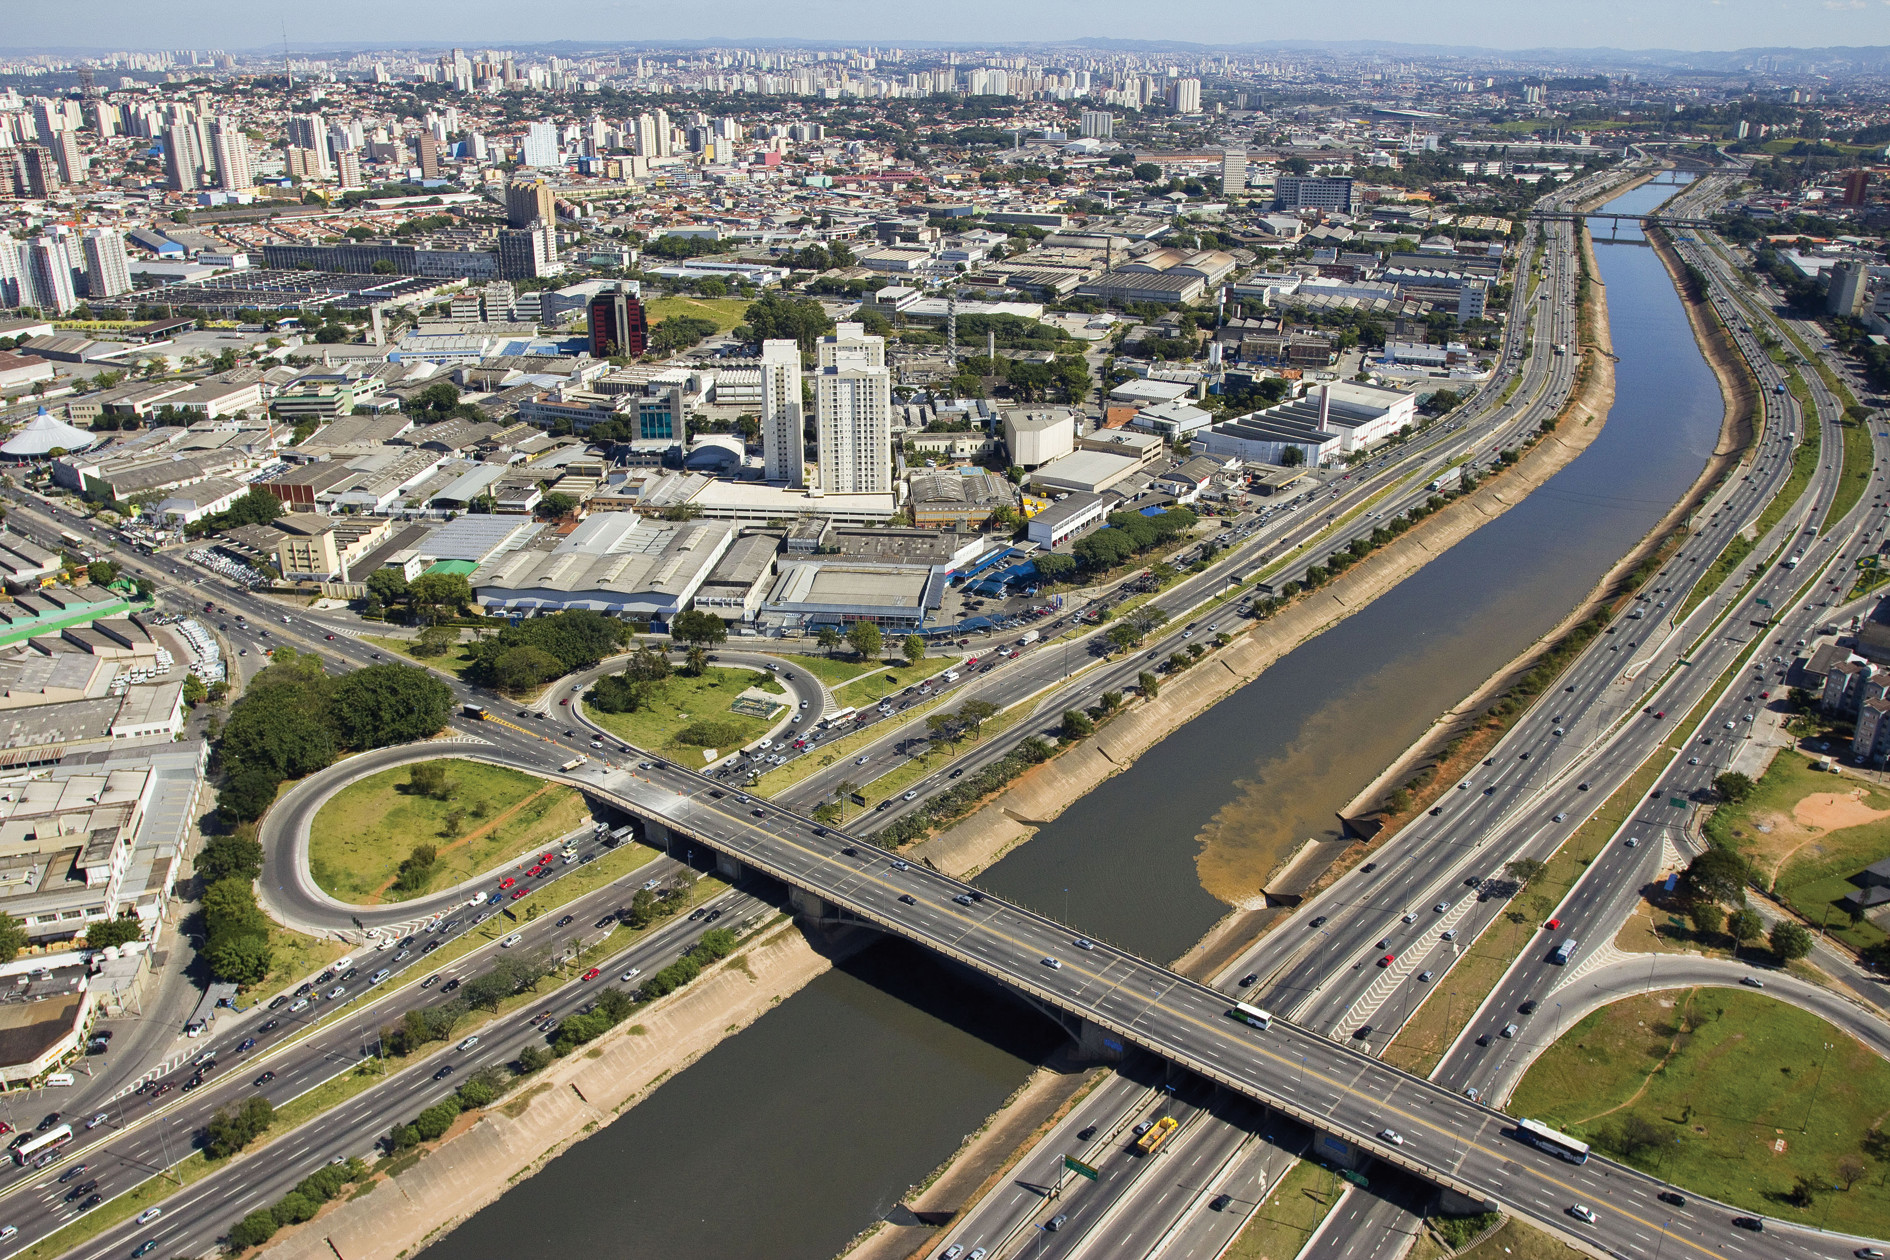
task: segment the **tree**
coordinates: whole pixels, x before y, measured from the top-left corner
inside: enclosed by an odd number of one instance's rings
[[[273,1118],[273,1105],[267,1097],[259,1094],[252,1096],[233,1108],[222,1108],[215,1112],[207,1123],[203,1138],[204,1153],[211,1159],[221,1159],[239,1151],[266,1130]]]
[[[1547,864],[1539,860],[1526,858],[1509,861],[1504,865],[1504,872],[1522,888],[1526,888],[1546,872]]]
[[[1858,1154],[1847,1154],[1839,1159],[1836,1165],[1836,1176],[1845,1191],[1849,1192],[1855,1183],[1868,1174],[1869,1166]]]
[[[715,614],[693,610],[687,610],[677,614],[671,623],[670,632],[672,640],[681,643],[719,644],[727,640],[727,623]]]
[[[1085,737],[1093,733],[1095,728],[1092,720],[1080,710],[1072,709],[1064,712],[1061,721],[1061,733],[1065,739],[1075,739]]]
[[[838,630],[832,626],[823,626],[818,629],[816,636],[818,646],[829,655],[838,647],[843,640]]]
[[[440,625],[432,625],[422,630],[411,650],[412,655],[429,658],[443,655],[458,645],[460,637],[459,630],[455,627]]]
[[[255,836],[253,827],[245,827],[230,835],[218,836],[208,839],[199,853],[195,865],[196,874],[207,886],[232,878],[247,882],[260,877],[263,861],[263,850]]]
[[[685,655],[684,672],[691,677],[702,677],[708,666],[708,656],[706,651],[700,643],[691,643]]]
[[[527,693],[562,674],[565,670],[557,657],[535,647],[521,646],[503,653],[491,662],[490,673],[494,684],[499,690],[515,695]]]
[[[990,701],[981,699],[970,699],[961,704],[958,711],[958,717],[968,728],[974,737],[980,733],[983,722],[998,713],[999,706]]]
[[[1718,934],[1724,929],[1726,914],[1720,905],[1710,902],[1700,902],[1690,907],[1689,916],[1695,929],[1703,936],[1713,936]]]
[[[416,614],[429,620],[449,615],[458,616],[471,601],[472,593],[467,575],[455,573],[426,573],[415,579],[409,586],[409,598]]]
[[[867,621],[856,621],[849,627],[846,636],[848,642],[861,659],[870,659],[881,651],[883,643],[882,633],[877,624]]]
[[[1773,925],[1769,935],[1771,948],[1781,961],[1789,962],[1807,956],[1813,948],[1813,939],[1808,929],[1795,921],[1782,920]]]
[[[1661,1147],[1666,1140],[1666,1134],[1658,1125],[1635,1113],[1630,1113],[1623,1117],[1611,1136],[1610,1143],[1623,1157],[1631,1159],[1636,1155]]]
[[[906,661],[911,665],[916,665],[925,658],[926,651],[925,642],[922,636],[915,634],[910,634],[903,640],[903,654]]]
[[[444,727],[452,708],[453,696],[446,684],[419,667],[388,663],[355,669],[335,680],[330,693],[330,716],[344,745],[357,751],[417,741],[435,735]]]
[[[88,948],[99,949],[123,945],[143,938],[143,924],[134,915],[122,917],[104,919],[88,924],[85,935]]]
[[[11,962],[26,944],[28,939],[22,924],[10,915],[0,911],[0,963]]]
[[[1305,460],[1305,454],[1303,448],[1296,446],[1288,446],[1282,451],[1280,461],[1283,466],[1290,468],[1302,465]]]
[[[1145,699],[1152,700],[1158,697],[1160,688],[1157,676],[1149,671],[1142,671],[1138,674],[1137,685]]]
[[[193,708],[205,701],[209,694],[208,688],[201,678],[194,673],[188,673],[184,681],[182,697],[186,705]]]
[[[370,573],[365,582],[369,595],[389,605],[404,601],[409,594],[409,583],[398,569],[382,568]]]
[[[278,1230],[278,1224],[271,1209],[265,1207],[252,1211],[229,1229],[228,1239],[231,1246],[240,1250],[260,1246],[269,1241]]]
[[[86,570],[89,580],[98,585],[105,586],[116,580],[118,576],[117,566],[108,561],[93,561],[88,565]]]
[[[1104,637],[1112,651],[1125,651],[1131,649],[1142,641],[1144,635],[1133,625],[1126,621],[1120,621],[1110,627]]]
[[[1734,850],[1718,845],[1712,845],[1693,859],[1682,873],[1678,888],[1683,900],[1690,903],[1705,900],[1725,904],[1743,905],[1745,901],[1745,888],[1752,879],[1752,872],[1746,859]]]
[[[1743,801],[1749,797],[1755,788],[1754,782],[1746,775],[1739,772],[1729,771],[1714,777],[1713,786],[1717,794],[1727,802],[1736,803]]]
[[[1758,938],[1764,932],[1764,921],[1756,910],[1743,906],[1734,910],[1727,918],[1726,929],[1737,945],[1744,945]]]

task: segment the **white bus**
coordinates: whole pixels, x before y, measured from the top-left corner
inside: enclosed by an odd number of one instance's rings
[[[1237,1002],[1235,1006],[1228,1012],[1229,1016],[1263,1031],[1269,1027],[1272,1016],[1268,1011],[1244,1002]]]
[[[1517,1121],[1516,1132],[1519,1138],[1570,1163],[1583,1164],[1589,1159],[1590,1148],[1587,1144],[1526,1117]]]
[[[856,720],[858,716],[858,710],[854,707],[845,707],[825,716],[820,723],[821,728],[830,729],[849,724]]]
[[[73,1133],[69,1125],[61,1124],[43,1133],[36,1134],[13,1149],[13,1155],[17,1165],[26,1166],[40,1156],[60,1149],[72,1140]]]

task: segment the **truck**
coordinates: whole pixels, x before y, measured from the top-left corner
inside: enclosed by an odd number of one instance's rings
[[[1035,643],[1042,637],[1038,630],[1033,629],[1025,632],[1017,641],[1018,646],[1026,646]]]
[[[487,720],[488,712],[484,706],[472,703],[467,703],[462,706],[462,716],[475,720]]]
[[[1782,562],[1782,567],[1788,569],[1795,568],[1802,558],[1802,554],[1793,554]]]
[[[1135,1149],[1143,1155],[1153,1155],[1173,1134],[1180,1125],[1174,1117],[1164,1116],[1142,1135],[1135,1145]]]
[[[1553,348],[1554,354],[1560,356],[1566,354],[1567,347],[1565,343],[1556,343]]]
[[[1549,956],[1549,962],[1558,965],[1564,965],[1569,962],[1578,946],[1578,941],[1574,938],[1566,938],[1559,942]]]
[[[1456,488],[1460,484],[1462,469],[1458,467],[1443,471],[1429,483],[1428,488],[1431,492],[1436,493]]]
[[[584,765],[588,760],[587,756],[580,754],[571,760],[561,765],[560,770],[567,773],[571,772]]]

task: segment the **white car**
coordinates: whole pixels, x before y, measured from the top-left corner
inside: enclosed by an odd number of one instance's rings
[[[1382,1140],[1392,1144],[1402,1146],[1405,1140],[1402,1135],[1393,1130],[1387,1128],[1380,1131],[1377,1136]]]
[[[1567,1211],[1570,1215],[1588,1224],[1596,1224],[1598,1219],[1596,1213],[1586,1205],[1578,1203],[1571,1206]]]
[[[640,974],[640,968],[632,968],[620,976],[620,982],[627,982]]]
[[[136,1223],[142,1225],[156,1219],[161,1215],[162,1211],[161,1207],[151,1207],[140,1213],[136,1219]]]
[[[456,1046],[458,1051],[464,1052],[469,1050],[478,1044],[480,1037],[476,1034],[466,1038]]]
[[[513,933],[500,942],[502,948],[509,948],[522,942],[522,934],[518,933]]]

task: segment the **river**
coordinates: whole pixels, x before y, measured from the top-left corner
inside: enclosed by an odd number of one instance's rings
[[[1297,649],[1256,680],[1178,731],[982,875],[979,883],[1155,959],[1182,955],[1299,840],[1333,831],[1336,811],[1446,710],[1553,625],[1695,480],[1716,443],[1723,403],[1664,267],[1647,247],[1597,245],[1618,361],[1616,399],[1603,432],[1585,452],[1528,498],[1359,613]],[[826,1260],[938,1164],[1025,1078],[1031,1061],[1054,1044],[1047,1025],[942,969],[911,946],[886,941],[812,984],[428,1249],[454,1260],[507,1260],[544,1254],[687,1260]],[[1609,209],[1644,212],[1674,192],[1665,185],[1646,185],[1610,202]]]

